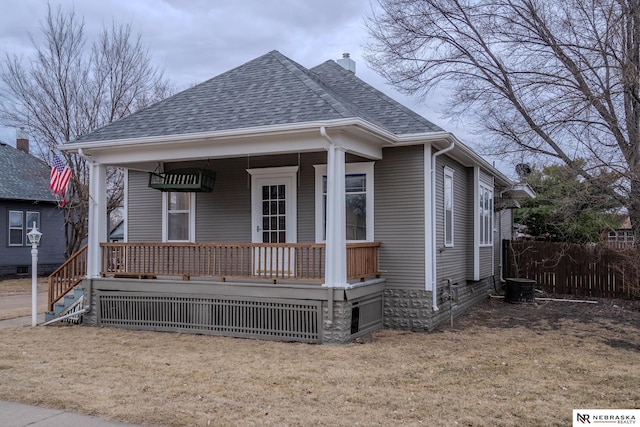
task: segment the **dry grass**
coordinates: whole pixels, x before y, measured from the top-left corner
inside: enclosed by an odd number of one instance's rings
[[[32,285],[31,278],[21,278],[17,279],[8,279],[0,280],[0,321],[20,317],[31,316],[31,305],[30,300],[22,307],[14,307],[8,308],[4,307],[1,298],[6,296],[13,297],[20,295],[31,295],[31,287]],[[37,289],[39,293],[48,292],[48,284],[46,276],[37,279]],[[39,304],[37,308],[38,313],[43,313],[47,308],[46,300],[38,299]]]
[[[435,333],[417,333],[383,330],[361,343],[338,346],[311,345],[62,325],[51,327],[0,329],[0,398],[64,409],[132,423],[163,426],[208,425],[368,425],[569,426],[573,408],[635,408],[640,400],[640,313],[637,306],[619,307],[603,304],[596,306],[555,303],[517,306],[487,303],[456,321],[456,329],[447,328]]]
[[[22,294],[31,293],[31,288],[32,284],[30,276],[29,278],[20,278],[0,280],[0,296]],[[48,292],[48,282],[46,277],[39,277],[37,280],[37,286],[38,292]]]

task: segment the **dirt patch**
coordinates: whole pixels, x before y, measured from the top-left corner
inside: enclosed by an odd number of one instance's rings
[[[635,408],[640,400],[640,310],[636,303],[601,301],[596,305],[564,303],[511,304],[490,300],[456,319],[453,328],[447,326],[431,333],[383,330],[357,343],[338,346],[297,344],[192,335],[134,331],[66,325],[0,330],[0,399],[20,401],[151,426],[216,425],[383,425],[570,426],[573,408]]]

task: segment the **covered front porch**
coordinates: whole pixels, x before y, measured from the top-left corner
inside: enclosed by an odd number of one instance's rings
[[[50,308],[80,282],[84,288],[84,324],[176,332],[184,332],[317,343],[326,342],[347,342],[382,326],[384,280],[378,276],[378,243],[351,243],[347,245],[348,288],[323,287],[325,246],[321,244],[180,243],[101,243],[101,278],[86,278],[86,249],[73,257],[50,277],[49,303]],[[289,263],[278,262],[284,257]],[[274,267],[265,270],[265,264]]]

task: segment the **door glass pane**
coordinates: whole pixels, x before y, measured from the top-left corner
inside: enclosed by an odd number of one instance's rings
[[[263,243],[286,243],[286,185],[266,185],[262,187],[263,205],[263,213],[262,217],[263,231]]]

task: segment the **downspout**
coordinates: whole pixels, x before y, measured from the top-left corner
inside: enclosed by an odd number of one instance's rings
[[[328,314],[327,312],[328,323],[332,324],[333,314],[334,296],[333,287],[327,286],[327,304]],[[327,134],[325,126],[321,126],[320,129],[321,136],[328,141],[330,145],[335,145],[333,140]],[[325,282],[326,280],[326,271],[325,273]],[[325,250],[326,248],[326,242],[325,244]]]
[[[431,218],[432,254],[431,282],[432,284],[432,307],[434,311],[439,311],[439,308],[437,304],[437,258],[436,254],[437,250],[436,233],[436,178],[435,174],[436,166],[436,159],[437,157],[450,151],[455,147],[455,143],[452,139],[449,146],[431,155]]]

